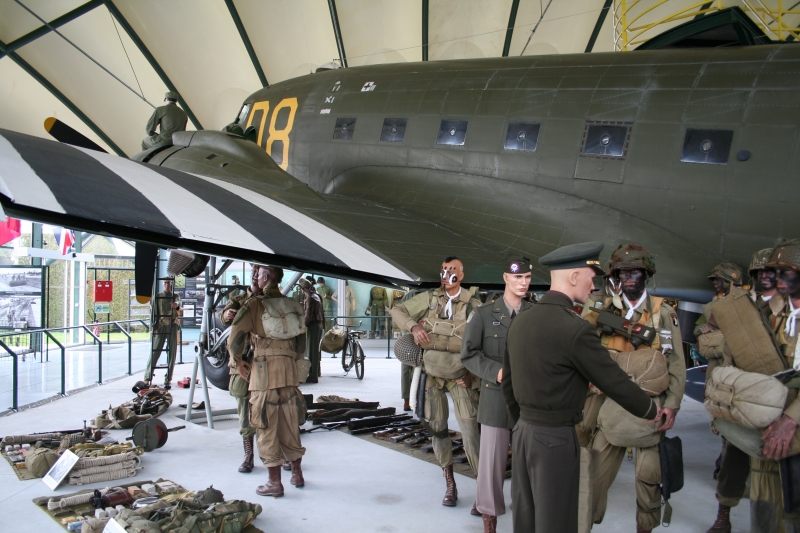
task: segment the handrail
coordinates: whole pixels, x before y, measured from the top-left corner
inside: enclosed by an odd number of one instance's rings
[[[336,320],[337,326],[342,326],[338,321],[338,319],[363,318],[361,319],[387,319],[391,321],[392,317],[389,315],[368,315],[346,316],[342,315],[342,316],[335,315],[330,317],[326,317],[326,320]],[[391,328],[387,328],[387,359],[391,359],[391,343],[392,337],[391,332]],[[334,353],[331,358],[336,358]]]

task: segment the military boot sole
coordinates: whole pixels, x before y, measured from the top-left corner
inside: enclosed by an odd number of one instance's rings
[[[252,466],[247,466],[243,465],[238,468],[238,472],[241,473],[251,473],[254,467]]]
[[[280,489],[261,488],[266,486],[259,486],[255,491],[258,495],[263,496],[271,496],[277,498],[284,496],[284,491],[282,486]]]

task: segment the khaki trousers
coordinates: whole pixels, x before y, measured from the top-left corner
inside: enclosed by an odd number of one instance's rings
[[[298,410],[295,398],[300,394],[298,387],[284,387],[263,391],[250,391],[250,425],[257,429],[257,445],[259,456],[266,467],[280,466],[285,461],[293,461],[303,456],[306,450],[301,445],[299,429]]]
[[[747,479],[750,474],[750,458],[747,454],[736,447],[723,438],[723,446],[720,465],[720,470],[718,474],[717,483],[716,498],[720,504],[730,507],[734,507],[738,505],[741,499],[746,496]]]
[[[512,469],[513,533],[578,533],[578,505],[580,470],[580,452],[578,440],[573,426],[549,427],[533,425],[520,419],[512,431],[512,446],[513,450]]]
[[[433,433],[446,433],[448,429],[449,407],[445,391],[449,390],[453,401],[456,417],[462,436],[462,440],[468,461],[473,470],[477,475],[479,463],[480,440],[479,427],[477,422],[478,392],[472,389],[459,386],[453,381],[446,381],[443,387],[439,388],[436,378],[430,378],[429,383],[433,383],[426,390],[425,415],[428,420]],[[440,466],[445,467],[453,463],[452,441],[449,435],[445,437],[432,437],[433,450]]]
[[[247,390],[248,382],[232,370],[229,386],[230,395],[236,398],[237,402],[237,410],[240,426],[239,434],[246,438],[256,434],[256,429],[250,425],[249,416],[249,404],[250,394]],[[243,391],[247,392],[243,395],[239,394]]]
[[[477,477],[477,484],[476,507],[479,512],[486,515],[497,516],[505,514],[506,510],[503,491],[503,486],[508,458],[508,453],[512,430],[484,425],[481,426],[479,467]]]
[[[750,496],[751,504],[751,533],[800,533],[800,516],[796,513],[788,515],[784,512],[781,483],[778,463],[775,461],[750,458],[751,474]]]
[[[661,524],[661,470],[658,446],[643,448],[636,448],[635,461],[635,481],[637,500],[636,518],[638,525],[645,529],[653,529]],[[607,506],[607,493],[618,472],[627,448],[615,446],[609,443],[602,431],[598,430],[591,447],[593,464],[593,522],[597,524],[602,522]]]
[[[176,360],[178,341],[178,332],[181,326],[173,325],[171,336],[169,326],[161,326],[154,329],[152,334],[151,345],[151,355],[146,366],[144,377],[145,382],[152,380],[154,367],[156,366],[164,348],[164,344],[169,338],[168,366],[165,377],[165,381],[171,381]]]

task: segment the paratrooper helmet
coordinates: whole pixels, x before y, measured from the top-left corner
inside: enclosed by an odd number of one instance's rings
[[[765,248],[754,253],[752,258],[751,263],[748,269],[748,273],[751,278],[755,278],[756,272],[759,270],[763,270],[766,268],[766,264],[769,260],[773,252],[774,248]]]
[[[769,259],[764,267],[777,268],[791,268],[795,270],[800,270],[800,240],[793,239],[781,241],[777,243]]]
[[[741,286],[743,281],[743,276],[742,269],[734,263],[726,261],[715,266],[714,268],[708,276],[708,279],[719,278],[735,285]]]
[[[656,268],[653,256],[650,253],[643,245],[635,243],[628,243],[619,246],[612,254],[610,259],[606,266],[607,276],[613,276],[615,271],[622,270],[627,270],[640,269],[645,271],[648,277],[652,277],[656,272]]]

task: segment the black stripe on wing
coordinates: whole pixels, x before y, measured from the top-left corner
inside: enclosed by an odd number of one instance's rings
[[[119,176],[92,157],[73,147],[9,131],[2,131],[3,135],[42,181],[46,184],[68,215],[99,222],[120,225],[180,237],[180,232],[153,203]]]

